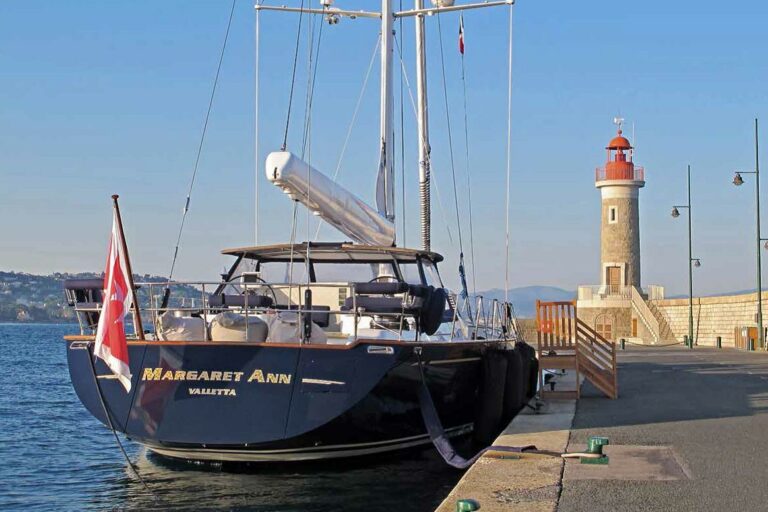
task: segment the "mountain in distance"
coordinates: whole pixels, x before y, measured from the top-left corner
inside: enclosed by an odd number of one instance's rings
[[[512,288],[509,291],[509,300],[514,306],[516,314],[518,318],[534,318],[536,314],[536,300],[549,301],[568,301],[576,299],[576,292],[563,289],[551,286],[528,286],[524,287]],[[496,299],[503,302],[505,299],[505,292],[501,289],[492,289],[486,291],[478,292],[478,295],[482,295],[486,300],[491,300]]]
[[[85,279],[102,278],[103,274],[89,273],[54,273],[47,275],[38,275],[22,272],[0,271],[0,322],[21,323],[67,323],[76,321],[73,310],[67,305],[63,284],[66,279]],[[173,287],[174,298],[191,299],[200,297],[200,291],[190,286],[178,285]],[[164,283],[168,279],[146,274],[142,276],[134,274],[134,281],[139,282]],[[143,296],[140,289],[139,300],[149,301],[145,288]]]
[[[45,275],[36,275],[20,272],[0,271],[0,322],[75,322],[72,310],[68,307],[64,296],[63,281],[69,278],[93,278],[101,276],[93,273],[80,273],[76,274],[56,273]],[[535,304],[537,299],[547,301],[561,301],[574,300],[576,292],[550,286],[528,286],[510,289],[509,298],[514,305],[518,318],[535,318]],[[174,287],[174,296],[191,297],[199,297],[200,292],[191,287]],[[488,300],[504,300],[504,290],[492,289],[478,293]],[[145,275],[135,277],[136,281],[157,282],[165,281],[161,277]]]

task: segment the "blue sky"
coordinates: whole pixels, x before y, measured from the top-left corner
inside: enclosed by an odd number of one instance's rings
[[[515,10],[511,286],[545,284],[570,288],[599,281],[599,193],[594,187],[594,167],[604,164],[604,146],[614,133],[612,118],[620,114],[636,127],[637,163],[646,167],[647,185],[641,192],[641,235],[644,284],[663,284],[671,294],[687,291],[685,221],[669,217],[670,206],[685,200],[685,164],[694,168],[694,251],[704,265],[695,271],[697,294],[754,288],[754,182],[737,189],[730,184],[733,168],[753,169],[752,121],[759,116],[768,134],[768,40],[763,33],[768,7],[762,1],[716,2],[550,2],[520,0]],[[230,5],[228,1],[196,0],[154,2],[3,0],[0,13],[0,268],[33,272],[101,270],[110,220],[110,194],[119,192],[134,269],[140,273],[167,274]],[[254,207],[253,120],[253,2],[238,1],[182,247],[176,278],[212,280],[228,260],[217,253],[221,248],[253,243]],[[478,288],[503,287],[507,19],[505,9],[484,9],[465,14],[471,172],[473,185]],[[324,28],[312,119],[311,162],[332,175],[377,37],[377,22],[359,19]],[[291,15],[267,13],[262,16],[261,149],[279,149],[284,128],[296,19]],[[442,273],[455,283],[456,239],[436,18],[428,20],[433,171],[454,239],[451,243],[437,198],[433,195],[433,246],[448,257]],[[365,198],[371,198],[378,154],[378,67],[374,68],[342,167],[339,181]],[[457,15],[441,15],[458,180],[465,181],[460,63],[456,49]],[[292,205],[261,176],[261,243],[287,241]],[[406,244],[418,245],[417,177],[413,112],[406,102]],[[306,87],[306,41],[301,46],[295,107],[288,147],[299,148]],[[412,22],[404,22],[404,60],[410,82],[414,82]],[[338,0],[336,5],[376,9],[376,0]],[[301,240],[315,233],[302,211],[298,230]],[[327,227],[324,238],[343,239]]]

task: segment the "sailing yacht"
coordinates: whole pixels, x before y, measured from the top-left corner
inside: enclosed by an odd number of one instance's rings
[[[512,304],[457,294],[446,288],[438,267],[444,257],[431,249],[429,197],[429,146],[426,97],[425,16],[448,11],[512,4],[509,0],[459,6],[445,0],[426,8],[417,0],[413,10],[394,13],[392,0],[382,0],[380,12],[348,11],[334,7],[331,0],[322,0],[319,8],[257,5],[256,9],[324,16],[332,24],[345,17],[380,19],[381,78],[380,160],[375,208],[285,148],[267,155],[264,170],[265,179],[350,239],[346,242],[295,242],[224,249],[233,262],[218,282],[135,283],[136,292],[144,298],[133,306],[145,326],[127,339],[132,383],[128,393],[91,352],[104,294],[102,280],[75,280],[65,283],[66,294],[80,324],[80,334],[65,336],[71,381],[85,408],[101,422],[161,455],[185,459],[221,461],[294,461],[359,456],[391,451],[434,442],[445,456],[445,439],[474,433],[486,445],[536,391],[537,366],[533,349],[518,338]],[[398,18],[412,18],[416,26],[418,115],[422,248],[397,247],[394,222],[393,23]],[[199,300],[173,301],[175,286],[199,292]]]

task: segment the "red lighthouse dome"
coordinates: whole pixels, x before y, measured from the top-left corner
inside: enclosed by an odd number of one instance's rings
[[[632,147],[628,139],[622,135],[623,131],[619,128],[617,136],[612,139],[609,143],[606,149],[613,150],[631,150]]]
[[[643,168],[635,168],[633,161],[633,147],[628,139],[624,136],[620,127],[617,134],[606,147],[607,153],[607,160],[604,168],[598,168],[596,171],[596,182],[621,181],[633,181],[644,182]]]

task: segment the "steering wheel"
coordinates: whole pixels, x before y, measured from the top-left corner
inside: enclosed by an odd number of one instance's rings
[[[277,299],[275,291],[273,287],[262,278],[258,276],[249,276],[254,278],[266,288],[268,289],[271,295],[273,300],[273,304],[277,304]],[[233,281],[240,278],[243,275],[238,275],[240,276],[235,276],[230,279],[227,283],[229,285],[234,285]],[[244,295],[247,290],[250,287],[246,286],[246,290],[242,290],[240,293]],[[248,283],[249,285],[252,283]],[[237,287],[240,288],[240,286]]]
[[[372,278],[367,282],[370,283],[376,282],[382,279],[389,279],[393,280],[390,282],[402,282],[395,276],[386,275],[383,275]]]

